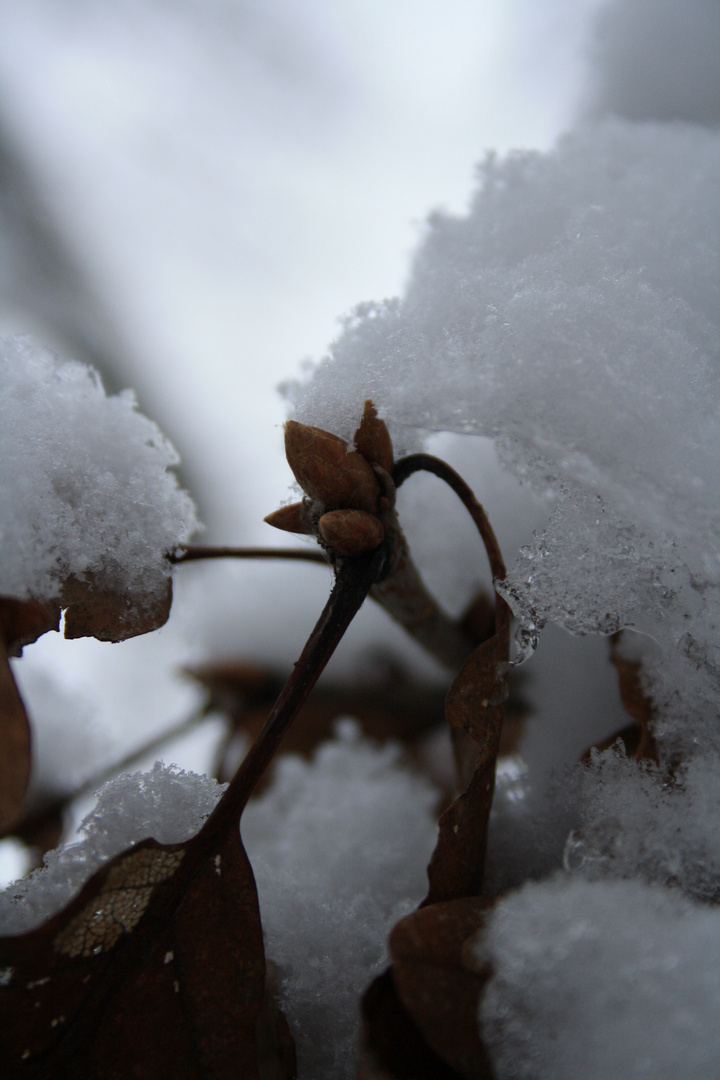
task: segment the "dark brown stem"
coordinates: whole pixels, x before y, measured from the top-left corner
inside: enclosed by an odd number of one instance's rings
[[[257,783],[271,761],[286,731],[306,699],[373,585],[382,578],[386,570],[388,553],[384,544],[371,553],[357,558],[338,560],[334,587],[319,619],[261,731],[245,757],[213,815],[219,828],[225,828],[229,819],[237,820]]]
[[[460,624],[446,613],[428,591],[411,557],[407,542],[393,510],[386,515],[388,520],[386,537],[391,546],[391,571],[384,580],[373,587],[371,597],[421,645],[442,664],[453,671],[457,671],[472,650],[474,642],[467,635]]]
[[[321,552],[315,549],[237,547],[217,546],[189,545],[179,549],[178,553],[169,553],[167,557],[170,562],[175,564],[193,561],[226,558],[278,558],[299,560],[327,564],[327,560]]]
[[[506,570],[497,540],[483,507],[476,499],[471,489],[458,473],[442,460],[428,454],[418,453],[399,460],[394,467],[392,477],[397,489],[412,474],[419,471],[430,472],[448,484],[461,500],[476,524],[485,548],[493,577],[502,581],[506,575]]]

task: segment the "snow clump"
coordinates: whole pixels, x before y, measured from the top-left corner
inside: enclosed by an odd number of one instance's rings
[[[151,597],[163,591],[170,570],[164,555],[186,541],[197,526],[195,507],[168,468],[179,461],[178,455],[156,425],[137,411],[133,392],[107,397],[96,371],[76,361],[61,362],[54,354],[21,338],[0,340],[0,594],[19,598],[52,599],[59,595],[64,580],[71,575],[81,579],[91,576],[100,587]]]
[[[354,1075],[353,1060],[359,1020],[359,997],[387,962],[385,942],[392,927],[419,903],[427,889],[426,867],[436,839],[436,806],[438,794],[426,779],[404,767],[397,745],[379,746],[361,736],[354,721],[339,722],[335,740],[321,745],[311,763],[294,756],[279,759],[273,784],[262,797],[248,804],[240,828],[257,882],[268,956],[279,968],[282,1006],[297,1044],[299,1075],[323,1080],[337,1080]]]
[[[496,973],[481,1002],[481,1029],[491,1051],[496,1080],[606,1080],[610,1078],[650,1077],[654,1080],[707,1080],[720,1074],[720,912],[696,905],[675,893],[637,881],[569,882],[562,876],[537,884],[529,884],[500,903],[478,948],[478,961],[491,960]]]
[[[150,837],[162,844],[180,843],[197,833],[216,805],[227,785],[220,785],[215,780],[157,762],[148,773],[123,774],[105,784],[98,792],[98,803],[79,826],[82,840],[48,852],[44,857],[44,865],[0,894],[0,922],[4,934],[19,934],[34,928],[61,909],[73,898],[101,865],[128,848]]]
[[[716,497],[720,484],[720,134],[691,124],[641,124],[613,119],[585,125],[562,139],[551,153],[511,153],[503,161],[489,156],[481,170],[481,186],[466,217],[433,216],[404,299],[359,306],[307,384],[292,388],[297,419],[350,436],[365,398],[373,397],[399,445],[411,445],[430,429],[492,436],[503,462],[521,478],[556,497],[551,519],[521,550],[503,588],[529,643],[548,620],[579,633],[609,633],[626,626],[640,631],[660,644],[652,675],[654,696],[667,730],[674,729],[679,694],[687,742],[700,731],[720,742],[720,733],[706,723],[720,684],[720,511]]]

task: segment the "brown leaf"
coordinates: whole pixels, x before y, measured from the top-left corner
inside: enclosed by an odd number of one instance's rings
[[[618,650],[622,631],[610,637],[611,660],[617,671],[620,695],[625,710],[632,719],[631,723],[616,731],[611,735],[589,747],[580,757],[580,761],[586,764],[590,762],[593,751],[604,751],[609,749],[620,739],[628,757],[633,757],[638,761],[646,760],[658,763],[659,759],[656,742],[652,734],[652,725],[655,718],[653,702],[643,691],[641,680],[641,663],[623,657]]]
[[[59,603],[52,601],[46,602],[29,599],[23,600],[11,597],[0,596],[0,636],[4,639],[9,656],[20,656],[24,646],[32,643],[45,633],[59,628],[61,608]]]
[[[394,461],[394,455],[391,438],[386,425],[377,415],[376,407],[371,400],[366,400],[363,415],[359,426],[354,435],[353,440],[357,451],[371,464],[377,464],[388,473],[392,472]]]
[[[340,564],[332,593],[264,727],[224,795],[197,836],[183,844],[161,845],[150,839],[116,857],[94,875],[82,891],[65,909],[34,931],[0,941],[0,1055],[7,1080],[89,1077],[98,1080],[169,1076],[176,1080],[223,1080],[231,1077],[264,1080],[258,1057],[272,1065],[270,1076],[286,1079],[295,1071],[288,1054],[286,1029],[278,1052],[267,1056],[267,1037],[283,1029],[274,1019],[260,1020],[268,998],[261,926],[254,878],[238,832],[244,806],[281,740],[385,564],[382,552]]]
[[[428,1046],[416,1024],[401,1002],[395,987],[391,968],[374,981],[366,992],[361,1003],[362,1019],[357,1080],[463,1080],[462,1075],[445,1062]]]
[[[611,638],[611,658],[618,674],[619,688],[624,708],[640,728],[640,735],[633,753],[638,760],[647,759],[658,762],[657,748],[652,732],[654,717],[653,701],[643,692],[640,675],[641,663],[627,659],[618,653],[619,634]]]
[[[338,717],[350,716],[357,720],[366,735],[381,742],[396,739],[412,745],[431,729],[442,724],[445,693],[443,686],[411,680],[398,666],[390,665],[382,677],[371,682],[355,683],[325,681],[320,683],[310,694],[296,722],[284,737],[281,753],[301,753],[309,757],[320,743],[332,735],[333,726]],[[234,661],[192,669],[189,673],[206,687],[210,695],[208,707],[225,712],[232,720],[234,728],[252,739],[259,733],[282,686],[282,676],[271,669],[243,661]],[[230,754],[222,763],[217,777],[222,780],[230,779],[236,763]]]
[[[30,776],[31,760],[31,733],[27,715],[8,661],[9,656],[19,656],[25,644],[31,643],[48,630],[57,629],[61,611],[57,604],[0,597],[0,835],[6,835],[21,819]]]
[[[31,759],[31,735],[28,719],[9,664],[6,642],[0,637],[0,835],[6,835],[21,818],[30,777]]]
[[[66,609],[64,632],[65,638],[75,638],[91,636],[104,641],[116,642],[144,634],[159,628],[167,622],[172,604],[172,580],[168,578],[165,588],[157,594],[130,593],[118,590],[105,588],[92,579],[82,581],[71,577],[63,584],[62,603]]]
[[[259,1016],[257,1032],[258,1069],[261,1080],[285,1080],[289,1077],[295,1077],[297,1071],[295,1046],[287,1021],[278,1004],[279,989],[275,965],[268,960],[266,966],[267,972],[264,1005]]]
[[[446,717],[452,728],[459,732],[463,742],[460,749],[465,751],[469,742],[473,749],[469,761],[461,761],[461,780],[470,772],[467,788],[448,808],[440,819],[438,841],[428,869],[429,891],[425,904],[479,894],[482,888],[490,811],[494,792],[495,770],[500,741],[506,694],[506,674],[509,646],[510,613],[504,601],[498,596],[496,612],[496,634],[475,649],[452,684],[446,700]]]
[[[128,1076],[179,1079],[258,1077],[257,1050],[258,1025],[265,998],[265,968],[261,928],[254,879],[236,827],[219,836],[212,816],[197,836],[185,844],[161,845],[150,839],[121,854],[97,872],[68,907],[34,931],[0,941],[0,965],[10,974],[0,992],[0,1044],[6,1080],[24,1078],[91,1077],[95,1080],[125,1080]]]
[[[320,503],[328,510],[350,508],[375,513],[379,488],[373,469],[358,451],[348,451],[347,442],[328,432],[293,421],[288,421],[285,426],[285,445],[287,460],[298,482],[305,493]]]
[[[400,1001],[417,1026],[428,1046],[460,1075],[471,1080],[488,1080],[492,1075],[489,1057],[480,1037],[478,1020],[479,1000],[489,975],[489,969],[480,970],[470,950],[471,941],[483,925],[485,912],[494,904],[494,899],[470,897],[423,907],[401,920],[392,931],[389,942],[394,986]]]

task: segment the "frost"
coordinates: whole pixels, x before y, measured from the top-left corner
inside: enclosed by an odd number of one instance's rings
[[[225,788],[214,780],[157,762],[151,772],[120,775],[99,789],[97,806],[84,820],[79,831],[84,834],[82,840],[50,852],[45,856],[44,866],[0,894],[0,923],[5,934],[17,934],[29,930],[60,909],[77,893],[100,865],[134,844],[151,837],[163,844],[180,843],[197,832],[216,805]]]
[[[517,153],[484,162],[480,189],[466,218],[434,215],[404,299],[359,307],[307,385],[293,388],[297,418],[347,435],[365,397],[372,396],[400,444],[413,445],[428,428],[492,435],[504,464],[542,491],[554,490],[557,505],[546,527],[527,540],[503,589],[526,631],[533,632],[550,619],[583,634],[632,626],[659,641],[663,657],[655,672],[656,695],[672,716],[672,689],[683,688],[684,724],[702,727],[719,684],[720,515],[715,494],[720,486],[720,396],[718,330],[720,262],[720,135],[692,125],[639,124],[612,120],[585,125],[561,140],[552,153]]]
[[[331,1080],[352,1075],[353,1052],[359,1019],[358,998],[387,959],[384,943],[392,926],[418,904],[427,886],[425,870],[436,836],[434,809],[438,794],[427,781],[402,766],[398,747],[379,747],[359,737],[357,726],[347,721],[339,725],[337,739],[322,746],[310,764],[295,757],[280,760],[275,780],[265,796],[246,807],[241,830],[256,877],[269,957],[280,967],[281,1003],[297,1042],[300,1075]]]
[[[47,351],[18,338],[0,342],[0,595],[46,599],[58,596],[63,580],[71,575],[84,579],[91,575],[101,587],[151,596],[163,590],[169,571],[164,555],[188,539],[197,525],[194,505],[167,468],[177,463],[178,456],[154,423],[138,413],[132,392],[107,397],[95,371],[75,361],[63,362]]]
[[[674,894],[637,882],[569,882],[562,877],[528,886],[498,904],[478,957],[491,960],[497,972],[486,991],[481,1008],[481,1027],[490,1046],[497,1080],[606,1080],[610,1077],[651,1077],[655,1080],[708,1080],[720,1073],[720,912],[702,908]]]

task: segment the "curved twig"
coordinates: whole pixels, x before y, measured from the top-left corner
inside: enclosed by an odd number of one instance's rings
[[[497,540],[484,509],[477,499],[469,486],[455,470],[441,459],[425,453],[419,453],[400,459],[394,466],[392,477],[396,488],[401,486],[404,481],[415,472],[422,471],[430,472],[445,482],[459,497],[470,514],[477,527],[485,548],[493,577],[502,581],[506,575],[506,569]]]

